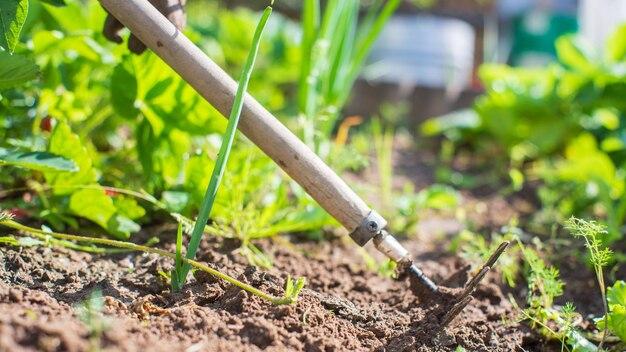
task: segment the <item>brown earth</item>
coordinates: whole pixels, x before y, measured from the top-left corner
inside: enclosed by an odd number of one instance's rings
[[[92,351],[98,348],[107,351],[286,351],[453,351],[460,345],[471,351],[537,350],[539,340],[524,326],[516,322],[512,306],[497,283],[497,275],[490,275],[479,288],[474,300],[448,328],[438,332],[437,325],[446,309],[434,303],[421,302],[408,289],[408,283],[385,278],[366,270],[354,244],[339,238],[319,243],[306,242],[295,245],[284,239],[261,242],[261,247],[274,258],[274,268],[266,271],[249,266],[230,240],[212,238],[202,243],[199,259],[246,282],[279,296],[286,275],[304,276],[309,280],[296,305],[274,306],[229,284],[201,275],[191,281],[182,293],[172,294],[159,272],[169,272],[171,261],[152,255],[134,253],[107,255],[93,255],[60,248],[26,248],[0,247],[0,351]],[[439,250],[414,238],[406,244],[416,255],[425,272],[439,283],[466,264],[459,258],[441,254]],[[101,334],[91,333],[88,325],[79,318],[76,308],[97,288],[104,295],[103,322],[106,328]],[[161,237],[174,236],[172,229],[161,232]]]

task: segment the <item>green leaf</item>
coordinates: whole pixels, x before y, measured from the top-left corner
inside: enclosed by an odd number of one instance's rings
[[[262,34],[266,26],[268,20],[272,12],[272,8],[268,5],[265,9],[257,26],[249,53],[238,83],[237,91],[234,99],[227,126],[213,171],[201,207],[198,217],[195,223],[187,249],[186,257],[189,259],[194,259],[198,248],[212,209],[226,166],[232,146],[244,103],[244,99],[259,49]],[[190,267],[187,263],[183,268],[180,274],[184,282]]]
[[[613,286],[608,288],[607,293],[607,300],[609,305],[621,305],[626,307],[626,282],[619,279]]]
[[[566,35],[557,39],[555,44],[559,61],[565,65],[577,70],[586,71],[593,70],[594,66],[590,60],[591,56],[588,49],[582,45],[575,35]]]
[[[135,220],[140,218],[145,215],[145,210],[139,205],[135,199],[119,195],[112,198],[116,209],[117,209],[118,213],[130,219]]]
[[[613,286],[608,288],[607,293],[607,299],[609,306],[609,314],[598,321],[597,322],[597,326],[601,329],[603,329],[606,323],[610,331],[614,334],[619,337],[622,342],[626,342],[626,282],[619,280]]]
[[[426,136],[432,136],[437,135],[454,130],[469,129],[477,129],[480,125],[480,119],[477,113],[473,110],[468,109],[464,109],[441,116],[429,119],[422,124],[420,128],[422,134]]]
[[[109,222],[116,212],[116,209],[111,198],[107,196],[103,189],[81,189],[71,195],[70,200],[69,207],[72,212],[77,215],[83,217],[92,221],[106,229],[109,227]]]
[[[180,212],[185,209],[185,208],[189,202],[190,195],[186,192],[178,191],[166,191],[162,193],[162,201],[165,205],[168,210],[172,212]]]
[[[71,195],[69,205],[70,210],[76,215],[92,221],[108,231],[107,232],[119,239],[128,239],[130,234],[140,230],[140,226],[125,215],[118,213],[113,200],[105,192],[103,188],[88,188],[86,189],[81,189]]]
[[[611,60],[615,62],[620,61],[626,59],[626,25],[622,25],[610,36],[607,42],[606,53],[607,57]]]
[[[4,48],[8,52],[12,53],[19,39],[20,33],[27,16],[28,10],[28,0],[3,0],[0,3],[0,47]]]
[[[571,352],[597,352],[598,350],[597,346],[585,338],[580,332],[575,329],[571,329],[567,334],[567,342],[571,347]]]
[[[50,171],[48,170],[74,172],[78,171],[77,165],[72,161],[54,154],[46,152],[13,152],[5,155],[0,155],[0,165],[9,165],[40,171]]]
[[[4,51],[0,51],[0,89],[6,89],[14,87],[37,78],[39,72],[39,68],[32,59],[19,55],[12,55]]]
[[[48,151],[54,154],[73,160],[79,171],[70,174],[66,172],[51,171],[44,174],[47,181],[54,189],[55,194],[71,194],[77,185],[84,185],[96,183],[96,173],[92,166],[92,161],[86,148],[77,135],[73,133],[67,123],[60,120],[51,134]]]
[[[135,74],[132,58],[127,58],[116,66],[111,77],[111,101],[116,113],[125,118],[131,119],[136,117],[140,111],[135,106],[135,100],[137,99],[138,91],[138,83]]]
[[[67,5],[65,1],[66,0],[39,0],[44,3],[45,3],[58,7],[66,6]]]
[[[132,233],[138,232],[141,228],[139,225],[127,217],[121,214],[117,214],[112,217],[109,220],[106,227],[107,232],[111,234],[116,238],[125,240],[129,238]]]
[[[450,209],[456,207],[459,201],[459,196],[458,192],[449,186],[441,185],[433,185],[421,191],[417,195],[417,202],[422,208],[441,209]]]

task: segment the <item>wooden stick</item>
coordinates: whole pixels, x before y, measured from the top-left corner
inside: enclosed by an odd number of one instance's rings
[[[323,208],[340,222],[349,231],[355,230],[370,213],[370,209],[360,197],[331,169],[297,137],[251,96],[247,94],[239,125],[241,131],[311,195]],[[208,57],[146,0],[99,0],[104,7],[136,36],[170,66],[202,96],[224,116],[228,116],[235,96],[237,84],[233,79]]]

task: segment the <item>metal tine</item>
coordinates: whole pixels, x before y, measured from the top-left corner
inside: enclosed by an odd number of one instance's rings
[[[510,242],[507,241],[500,244],[485,263],[480,270],[465,286],[463,293],[459,296],[459,300],[460,300],[469,295],[470,295],[480,282],[494,265],[499,257],[504,253]]]
[[[467,296],[469,296],[490,270],[492,268],[488,266],[484,266],[465,286],[463,292],[459,296],[458,300],[460,300]]]
[[[467,296],[457,302],[445,315],[442,320],[439,326],[439,330],[445,328],[449,323],[453,321],[456,316],[470,303],[473,297]]]
[[[508,246],[510,242],[507,241],[500,244],[498,248],[494,251],[490,257],[481,268],[479,272],[473,277],[468,282],[465,286],[463,292],[458,296],[457,301],[454,305],[444,316],[440,325],[440,329],[442,329],[450,323],[469,303],[473,298],[471,295],[482,280],[491,269],[498,259],[504,252]]]
[[[502,242],[499,246],[493,253],[484,265],[484,266],[488,266],[491,267],[495,264],[498,259],[504,252],[508,247],[510,243],[509,241]]]

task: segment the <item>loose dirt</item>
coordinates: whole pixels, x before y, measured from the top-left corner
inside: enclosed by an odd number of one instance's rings
[[[460,345],[469,351],[495,351],[534,350],[538,340],[528,328],[516,322],[512,306],[499,286],[497,275],[491,273],[479,287],[472,302],[445,330],[438,330],[438,323],[447,308],[432,301],[422,302],[410,291],[408,282],[385,278],[366,270],[355,245],[339,238],[319,243],[303,242],[296,245],[285,239],[262,241],[260,246],[274,257],[274,268],[262,271],[248,265],[233,240],[210,238],[202,243],[199,260],[273,294],[280,295],[286,275],[305,276],[309,282],[296,305],[274,306],[231,285],[202,274],[196,275],[181,293],[172,294],[160,272],[169,272],[172,264],[169,260],[150,255],[135,253],[108,255],[93,255],[60,248],[26,248],[0,247],[0,351],[89,351],[98,348],[107,351],[453,351]],[[463,275],[452,275],[467,265],[460,258],[425,249],[422,242],[416,239],[407,244],[417,255],[424,271],[437,282],[444,282],[453,289],[464,284]],[[103,318],[105,329],[101,334],[93,333],[89,325],[80,319],[76,308],[98,288],[104,297]],[[169,229],[159,235],[163,238],[173,238],[175,230]],[[171,243],[163,246],[173,250]]]

